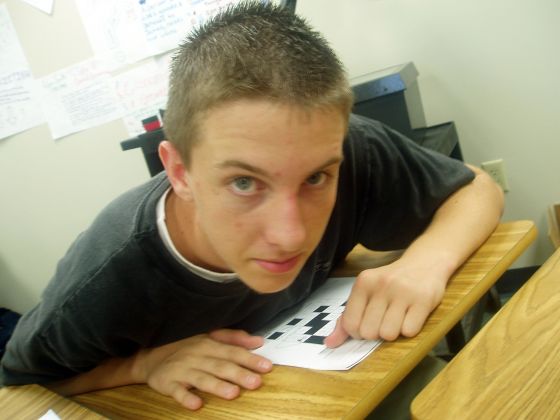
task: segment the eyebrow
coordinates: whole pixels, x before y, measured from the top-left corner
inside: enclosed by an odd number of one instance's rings
[[[264,177],[272,177],[267,171],[263,169],[239,160],[232,159],[224,161],[215,166],[220,169],[233,168],[239,168],[260,175]],[[334,164],[340,164],[343,160],[343,156],[337,156],[332,158],[331,158],[311,172],[312,175],[317,172]]]

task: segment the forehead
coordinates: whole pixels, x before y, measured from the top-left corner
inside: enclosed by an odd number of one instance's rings
[[[347,122],[346,116],[337,108],[324,108],[310,109],[299,106],[262,100],[238,100],[212,109],[203,116],[200,124],[199,141],[193,149],[193,154],[217,154],[265,155],[269,154],[278,155],[340,153]]]

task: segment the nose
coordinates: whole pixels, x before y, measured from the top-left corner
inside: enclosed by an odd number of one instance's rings
[[[299,200],[297,196],[290,196],[286,197],[282,197],[270,203],[266,218],[265,236],[268,243],[276,247],[283,252],[294,252],[300,250],[305,241],[307,233]]]

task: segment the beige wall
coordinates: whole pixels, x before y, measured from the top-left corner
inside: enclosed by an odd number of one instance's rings
[[[353,76],[412,60],[420,72],[419,84],[429,125],[451,120],[456,122],[465,159],[475,164],[500,157],[505,159],[511,191],[507,195],[506,219],[534,219],[542,232],[538,242],[517,265],[540,264],[551,252],[545,224],[545,206],[560,199],[560,172],[558,163],[560,136],[556,123],[560,116],[560,58],[558,52],[560,4],[555,0],[475,0],[471,1],[429,0],[299,0],[298,9],[330,40]],[[0,306],[25,311],[35,304],[55,269],[56,263],[79,232],[85,229],[103,205],[119,193],[147,179],[149,175],[139,151],[121,152],[119,142],[127,137],[122,122],[117,121],[53,142],[45,124],[0,142]],[[89,57],[91,52],[72,0],[56,1],[53,17],[49,17],[18,0],[0,0],[7,5],[35,76],[39,77]]]
[[[299,0],[298,12],[308,18],[313,25],[326,36],[347,66],[351,77],[412,60],[420,72],[419,83],[428,125],[452,120],[456,123],[465,160],[476,165],[488,160],[504,158],[510,189],[506,196],[504,220],[533,219],[541,232],[536,244],[517,262],[516,266],[541,264],[553,250],[546,233],[546,206],[560,200],[560,59],[557,46],[560,39],[560,3],[556,0],[353,0],[344,2],[332,0]]]
[[[57,263],[76,236],[85,229],[104,205],[121,192],[150,178],[139,150],[121,151],[119,142],[128,136],[121,121],[113,122],[54,141],[46,124],[0,141],[0,191],[2,195],[0,209],[0,306],[23,312],[38,302],[41,293],[54,271]],[[40,77],[90,57],[92,53],[73,1],[61,0],[55,2],[53,16],[49,16],[18,0],[0,0],[0,4],[6,4],[34,75]]]

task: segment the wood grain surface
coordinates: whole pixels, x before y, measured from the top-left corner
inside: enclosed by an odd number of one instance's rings
[[[0,419],[20,420],[35,420],[41,417],[51,408],[62,420],[96,420],[105,418],[68,399],[66,399],[38,385],[26,385],[17,387],[5,387],[0,390]]]
[[[247,391],[234,401],[225,401],[211,395],[200,393],[205,401],[204,407],[196,412],[190,412],[182,408],[172,398],[157,394],[145,385],[135,385],[88,393],[74,397],[74,400],[112,418],[149,419],[173,418],[178,419],[194,418],[205,419],[277,419],[296,418],[300,419],[363,418],[411,371],[496,281],[499,277],[536,237],[536,229],[531,221],[517,221],[500,224],[494,233],[468,260],[451,279],[442,303],[430,316],[425,327],[419,335],[411,339],[400,338],[394,342],[385,342],[366,359],[349,371],[340,372],[311,370],[281,366],[275,366],[272,372],[264,376],[264,385],[258,391]],[[366,267],[378,264],[380,257],[389,261],[392,257],[358,248],[351,254],[346,266],[339,274],[354,275]]]
[[[416,398],[412,405],[412,416],[417,419],[523,419],[560,419],[560,248],[549,259],[468,344],[456,357]]]

